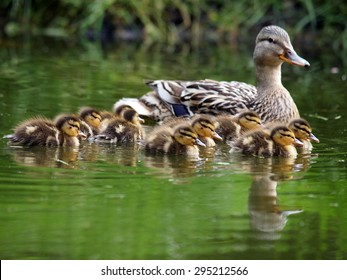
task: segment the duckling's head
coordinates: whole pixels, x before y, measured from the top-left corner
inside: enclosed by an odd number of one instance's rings
[[[115,108],[114,109],[114,114],[117,116],[123,117],[124,112],[128,110],[133,110],[133,108],[131,106],[127,105],[122,105],[120,106],[119,106]]]
[[[187,146],[199,145],[205,147],[205,144],[200,141],[197,134],[193,129],[191,126],[183,125],[185,126],[180,126],[175,129],[173,136],[176,141],[182,145]]]
[[[208,137],[213,138],[218,140],[222,140],[222,137],[215,131],[218,124],[217,123],[212,121],[210,118],[202,116],[198,116],[192,123],[192,127],[200,137]]]
[[[89,125],[94,128],[97,129],[99,128],[101,123],[102,119],[100,112],[92,108],[86,107],[80,110],[79,114],[81,118],[82,119]]]
[[[265,66],[278,66],[285,62],[295,65],[299,66],[306,67],[310,66],[309,62],[297,55],[291,43],[288,33],[283,29],[279,27],[274,25],[263,27],[256,38],[256,44],[253,56],[256,65]]]
[[[282,147],[290,145],[302,146],[304,144],[296,138],[292,130],[285,126],[278,126],[274,128],[273,128],[271,132],[271,136],[272,140]]]
[[[139,124],[144,123],[144,121],[135,110],[130,107],[128,108],[124,108],[122,112],[121,111],[121,116],[123,119],[136,125],[141,125]]]
[[[317,143],[319,143],[319,139],[312,134],[312,129],[308,122],[304,119],[300,118],[301,119],[295,119],[290,122],[288,126],[294,133],[296,138],[300,140],[311,140]]]
[[[86,137],[86,135],[80,131],[80,122],[77,116],[69,115],[59,115],[55,120],[55,125],[61,132],[70,137],[76,137],[80,136],[82,137]]]
[[[249,111],[239,114],[238,119],[239,124],[244,128],[248,130],[250,130],[258,128],[261,126],[261,119],[258,114],[252,111]]]

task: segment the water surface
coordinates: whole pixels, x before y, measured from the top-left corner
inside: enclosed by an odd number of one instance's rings
[[[59,148],[15,148],[8,146],[5,139],[0,140],[0,258],[5,259],[347,259],[347,123],[346,72],[333,54],[325,52],[316,57],[305,56],[312,64],[310,69],[295,68],[288,65],[283,65],[283,82],[292,94],[302,115],[310,122],[321,142],[315,145],[312,154],[300,155],[296,160],[244,157],[230,154],[228,145],[218,145],[215,149],[201,150],[201,160],[192,161],[179,157],[145,155],[140,146],[126,146],[83,143],[79,149]],[[96,43],[77,46],[59,42],[21,46],[11,45],[1,48],[0,85],[0,122],[2,135],[8,134],[17,123],[32,116],[41,115],[51,118],[62,112],[77,112],[82,105],[110,110],[114,102],[122,97],[138,97],[149,90],[143,81],[157,78],[170,79],[199,79],[236,80],[255,83],[251,57],[253,45],[231,46],[172,47],[125,44],[110,46],[105,53]],[[339,73],[331,73],[331,67],[338,67]],[[150,131],[152,124],[147,122],[146,130]]]

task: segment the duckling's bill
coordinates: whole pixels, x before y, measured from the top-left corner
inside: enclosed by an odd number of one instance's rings
[[[319,140],[316,136],[311,133],[309,135],[309,139],[315,142],[315,143],[319,143],[320,141]]]
[[[303,142],[302,143],[299,139],[295,138],[294,139],[294,144],[293,142],[294,146],[298,147],[302,147],[304,145]]]
[[[215,131],[212,135],[212,138],[218,140],[223,140],[223,138],[216,132]]]
[[[207,147],[206,146],[201,140],[197,138],[195,141],[195,144],[203,147]]]

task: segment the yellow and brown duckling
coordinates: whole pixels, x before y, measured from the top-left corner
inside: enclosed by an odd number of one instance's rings
[[[139,116],[137,112],[130,107],[121,109],[123,110],[119,114],[119,116],[115,116],[109,120],[107,125],[100,134],[94,137],[96,141],[101,141],[115,143],[134,143],[140,140],[144,140],[145,133],[143,128],[141,124],[144,122]]]
[[[252,111],[245,111],[235,116],[224,114],[216,116],[216,120],[219,124],[219,125],[216,131],[224,140],[229,142],[234,140],[239,137],[246,132],[255,129],[260,128],[261,124],[261,120],[258,114]]]
[[[175,117],[167,118],[163,123],[163,125],[174,127],[180,124],[191,125],[201,141],[205,144],[206,147],[214,147],[216,144],[214,140],[222,140],[222,138],[216,131],[217,126],[218,128],[218,123],[213,116],[207,115],[197,114],[191,119],[184,117]]]
[[[100,128],[102,120],[102,117],[99,111],[93,108],[89,107],[84,107],[80,109],[79,113],[81,126],[80,130],[85,134],[86,134],[87,138],[91,137],[100,133]]]
[[[295,119],[290,122],[288,126],[294,133],[296,138],[300,140],[303,144],[302,150],[312,150],[312,145],[310,141],[312,141],[316,143],[319,143],[319,139],[312,133],[312,129],[310,125],[305,119],[301,118],[297,119]]]
[[[155,154],[160,153],[164,154],[185,155],[191,157],[199,157],[199,150],[197,145],[204,146],[206,145],[200,141],[197,134],[190,124],[180,124],[175,127],[170,126],[165,124],[163,124],[153,129],[150,133],[145,140],[145,150],[150,153]]]
[[[212,147],[216,145],[214,139],[217,140],[222,140],[222,137],[216,132],[216,128],[217,128],[219,124],[218,123],[214,118],[214,117],[206,115],[200,115],[200,114],[194,116],[191,121],[191,125],[192,127],[198,135],[199,139],[207,146],[205,147]]]
[[[38,145],[41,146],[72,146],[76,147],[80,145],[78,137],[86,137],[80,130],[80,121],[78,116],[70,115],[60,115],[53,121],[50,120],[44,117],[36,117],[24,121],[14,128],[14,133],[10,135],[6,135],[5,138],[9,139],[9,144],[32,146]]]
[[[268,157],[270,156],[297,157],[297,151],[294,145],[299,146],[304,145],[297,138],[296,140],[294,133],[286,126],[280,125],[274,127],[269,130],[258,129],[247,133],[237,139],[232,144],[232,151],[239,151],[245,154]]]

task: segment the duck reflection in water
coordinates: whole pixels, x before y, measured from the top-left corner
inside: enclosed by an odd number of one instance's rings
[[[277,187],[280,182],[296,179],[302,176],[305,171],[309,168],[310,162],[310,157],[300,157],[296,159],[292,158],[274,158],[248,158],[241,161],[241,168],[248,171],[252,176],[252,181],[249,192],[248,201],[248,209],[251,229],[256,231],[256,235],[258,239],[273,240],[278,239],[287,222],[289,216],[292,215],[302,213],[304,210],[297,206],[288,206],[280,205],[277,191]]]

